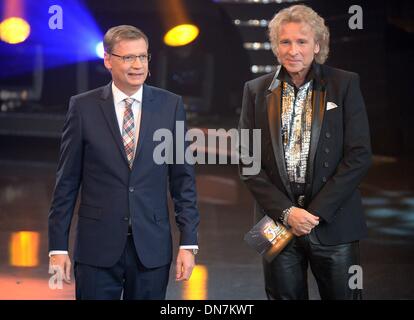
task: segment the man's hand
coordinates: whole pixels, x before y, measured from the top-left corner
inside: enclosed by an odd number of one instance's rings
[[[176,281],[181,281],[185,280],[186,281],[190,279],[193,269],[195,265],[195,259],[194,254],[190,251],[192,250],[184,249],[179,249],[178,256],[177,254],[176,269]]]
[[[51,255],[49,262],[50,269],[52,270],[56,270],[56,272],[60,273],[59,277],[67,283],[70,284],[71,280],[70,278],[71,270],[71,262],[68,254],[54,254],[56,255]]]
[[[319,224],[319,217],[313,215],[307,211],[301,208],[293,207],[287,221],[291,227],[291,231],[297,236],[301,236],[310,233],[313,228]]]

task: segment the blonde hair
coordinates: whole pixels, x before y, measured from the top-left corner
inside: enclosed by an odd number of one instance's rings
[[[139,29],[133,26],[127,25],[122,25],[113,27],[108,30],[104,36],[103,45],[106,53],[111,53],[115,45],[122,40],[133,40],[144,39],[148,48],[149,44],[148,39],[146,35]]]
[[[328,57],[329,51],[329,32],[328,28],[325,24],[325,20],[309,7],[304,5],[293,5],[278,12],[269,23],[268,27],[269,37],[273,53],[277,56],[278,36],[280,26],[285,23],[291,22],[308,24],[315,33],[315,42],[319,44],[320,50],[315,56],[315,61],[318,63],[323,64]]]

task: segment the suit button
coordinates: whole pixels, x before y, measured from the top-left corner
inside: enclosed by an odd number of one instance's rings
[[[326,168],[330,167],[329,166],[329,163],[328,162],[324,162],[323,166]]]
[[[134,192],[134,187],[129,187],[129,192],[132,192],[130,193]]]
[[[326,135],[325,133],[326,138],[330,138],[331,136],[332,135],[328,132],[326,132]]]
[[[328,153],[330,152],[329,148],[325,148],[324,152],[325,150],[325,153],[329,154]]]
[[[327,181],[327,178],[326,177],[322,177],[322,181],[325,182]]]
[[[124,222],[125,221],[128,221],[130,219],[127,217],[123,217]]]

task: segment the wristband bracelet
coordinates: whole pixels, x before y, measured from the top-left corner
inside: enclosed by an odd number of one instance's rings
[[[293,208],[294,207],[290,207],[284,210],[283,211],[281,216],[281,220],[283,224],[287,227],[291,227],[290,226],[288,223],[288,219],[291,212]]]

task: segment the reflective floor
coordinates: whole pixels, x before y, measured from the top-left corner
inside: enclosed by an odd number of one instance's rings
[[[260,257],[243,242],[244,233],[250,229],[252,223],[253,199],[239,180],[236,165],[205,165],[197,167],[197,182],[201,217],[200,234],[200,252],[197,258],[197,266],[190,281],[184,284],[171,281],[167,293],[167,299],[265,299]],[[3,152],[0,164],[0,299],[74,299],[74,284],[68,285],[64,284],[62,289],[49,289],[47,246],[47,215],[54,182],[56,146],[51,146],[51,151],[43,152],[28,160],[16,153],[8,159]],[[364,294],[364,299],[414,299],[414,170],[411,159],[399,159],[375,157],[374,165],[361,186],[370,231],[369,238],[361,242]],[[314,278],[310,276],[310,299],[319,299]],[[174,239],[177,244],[178,234],[174,227]],[[70,236],[72,245],[74,233]]]

